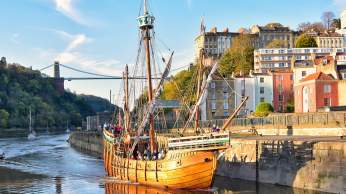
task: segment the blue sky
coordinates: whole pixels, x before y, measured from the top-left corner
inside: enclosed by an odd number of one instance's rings
[[[40,69],[58,60],[62,63],[76,68],[97,73],[116,75],[120,75],[126,63],[133,64],[135,61],[138,37],[136,16],[137,18],[141,0],[2,0],[0,8],[0,21],[1,25],[0,36],[0,55],[7,57],[8,62],[16,62],[34,69]],[[319,21],[323,11],[333,11],[338,17],[342,10],[346,8],[346,0],[244,0],[240,1],[230,0],[150,0],[150,9],[156,17],[156,29],[157,37],[176,52],[173,64],[173,68],[184,66],[193,60],[193,41],[199,30],[200,18],[204,16],[207,29],[216,25],[219,30],[228,27],[232,32],[241,27],[249,27],[255,24],[263,25],[270,22],[278,22],[295,29],[299,23],[309,21]],[[73,91],[80,93],[92,94],[108,98],[110,89],[117,93],[121,81],[83,81],[65,82],[65,85]],[[83,76],[67,70],[62,69],[63,76]],[[44,73],[52,75],[52,68]]]

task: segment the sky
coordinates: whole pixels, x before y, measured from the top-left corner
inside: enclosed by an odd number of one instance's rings
[[[125,64],[134,64],[136,59],[138,43],[138,28],[136,19],[138,15],[142,0],[2,0],[0,8],[0,22],[1,26],[0,35],[0,55],[6,57],[8,62],[15,62],[34,69],[40,69],[51,64],[56,60],[65,65],[90,72],[117,76],[121,76]],[[326,11],[332,11],[338,17],[343,9],[346,9],[346,0],[244,0],[240,1],[232,0],[149,0],[150,10],[156,18],[155,25],[156,35],[163,45],[175,51],[173,60],[172,69],[186,66],[193,61],[194,51],[194,38],[198,35],[201,18],[204,17],[205,23],[208,29],[215,26],[220,30],[228,28],[232,31],[236,31],[241,27],[248,28],[255,24],[264,25],[270,22],[278,22],[295,30],[299,23],[320,21],[321,14]],[[122,81],[113,80],[93,81],[65,81],[65,87],[79,94],[84,93],[109,98],[109,90],[118,93]],[[62,68],[60,73],[65,77],[86,77],[87,75],[78,74]],[[49,75],[53,75],[53,68],[42,71]]]

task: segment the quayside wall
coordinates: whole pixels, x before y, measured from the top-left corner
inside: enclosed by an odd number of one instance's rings
[[[99,157],[103,157],[103,138],[101,133],[96,131],[74,131],[76,132],[72,132],[68,140],[71,146],[79,150],[90,153]]]
[[[336,193],[346,193],[346,141],[330,141],[322,142],[300,141],[278,140],[257,140],[233,139],[230,146],[219,159],[218,166],[216,174],[222,176],[241,179],[288,186],[299,188],[315,190]]]
[[[281,185],[313,190],[336,193],[346,193],[346,141],[337,136],[334,140],[323,141],[310,138],[303,140],[296,140],[288,138],[281,139],[274,136],[270,137],[257,137],[250,139],[246,137],[232,138],[230,142],[230,146],[219,156],[216,174],[221,176]],[[91,153],[102,158],[103,147],[102,134],[98,132],[77,132],[70,134],[69,142],[71,146],[79,150]]]

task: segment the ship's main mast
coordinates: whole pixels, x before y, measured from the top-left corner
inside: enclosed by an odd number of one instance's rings
[[[150,47],[151,35],[151,31],[153,28],[153,26],[155,18],[149,14],[147,4],[147,0],[144,0],[144,7],[143,12],[144,12],[142,16],[138,17],[139,26],[141,30],[144,41],[145,50],[146,54],[146,69],[147,73],[148,91],[148,104],[152,103],[153,99],[152,85],[151,74],[151,66]],[[154,119],[153,114],[151,114],[149,118],[150,132],[149,130],[150,142],[150,147],[151,153],[154,153],[156,146],[155,142]]]

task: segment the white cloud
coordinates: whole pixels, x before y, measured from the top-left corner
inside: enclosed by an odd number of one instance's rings
[[[84,44],[90,41],[90,39],[89,39],[83,34],[79,34],[75,36],[72,41],[71,41],[66,49],[68,51],[72,50],[78,47],[79,46]]]
[[[88,24],[78,11],[77,11],[73,5],[73,2],[74,4],[75,0],[54,0],[55,6],[56,6],[56,10],[60,12],[69,18],[78,23],[84,25],[88,25]]]
[[[57,54],[54,60],[66,65],[73,65],[77,66],[82,67],[88,71],[92,71],[90,72],[105,74],[105,75],[120,76],[122,71],[116,69],[116,65],[119,64],[119,61],[114,59],[98,59],[87,57],[82,53],[77,50],[84,45],[91,42],[92,39],[83,34],[72,35],[66,32],[62,31],[56,31],[57,33],[70,40],[66,48],[61,53]]]

